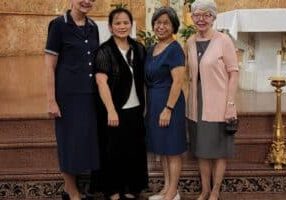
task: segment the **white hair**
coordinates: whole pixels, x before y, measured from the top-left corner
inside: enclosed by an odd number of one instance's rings
[[[191,5],[191,11],[192,13],[197,10],[199,9],[200,10],[204,10],[210,12],[211,15],[215,17],[216,17],[217,13],[217,8],[216,4],[214,0],[195,0]]]

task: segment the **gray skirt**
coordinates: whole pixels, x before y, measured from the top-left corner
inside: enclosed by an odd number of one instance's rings
[[[212,122],[202,121],[202,97],[201,84],[199,81],[198,86],[198,122],[193,121],[188,119],[188,126],[190,145],[191,153],[195,156],[199,158],[208,159],[213,159],[226,158],[233,157],[234,153],[234,136],[226,134],[224,130],[224,122]]]

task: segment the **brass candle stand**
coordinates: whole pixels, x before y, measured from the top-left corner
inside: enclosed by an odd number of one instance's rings
[[[280,170],[282,169],[282,165],[286,165],[286,153],[285,140],[284,142],[285,137],[284,128],[282,117],[281,106],[281,97],[282,89],[280,89],[286,85],[286,77],[276,76],[278,77],[270,77],[271,83],[271,85],[275,87],[276,99],[276,112],[275,119],[273,127],[273,139],[267,159],[268,164],[269,163],[274,164],[274,169],[276,170]]]

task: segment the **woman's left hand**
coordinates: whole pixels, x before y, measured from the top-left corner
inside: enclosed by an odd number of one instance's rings
[[[231,120],[229,119],[237,118],[237,114],[235,104],[227,104],[226,107],[225,117],[226,121]]]
[[[170,121],[171,117],[171,110],[170,110],[166,108],[164,108],[160,115],[159,120],[159,127],[165,127],[169,126]]]

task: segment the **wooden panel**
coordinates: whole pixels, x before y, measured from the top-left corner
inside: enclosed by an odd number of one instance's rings
[[[286,1],[284,0],[255,0],[251,1],[247,0],[216,0],[219,12],[223,12],[235,9],[242,9],[263,8],[286,8]]]
[[[266,137],[268,138],[272,136],[272,127],[274,118],[274,114],[270,115],[258,116],[248,115],[250,116],[239,116],[240,121],[238,134],[237,135],[239,139],[239,137],[246,138],[261,138]]]
[[[37,174],[41,176],[45,174],[47,178],[51,172],[51,174],[59,173],[57,154],[55,138],[54,131],[54,125],[53,120],[0,120],[0,164],[1,162],[0,169],[1,179],[14,175],[22,175],[24,176],[29,175],[33,175]]]
[[[54,14],[58,14],[62,12],[64,10],[69,7],[69,0],[53,0],[52,4],[50,0],[20,0],[22,1],[14,0],[1,0],[0,3],[0,13],[8,13],[29,14],[37,14],[41,15]]]
[[[54,17],[50,16],[44,16],[40,17],[35,15],[29,16],[31,15],[10,15],[6,14],[1,16],[0,25],[0,57],[7,56],[35,55],[39,54],[43,54],[43,50],[45,46],[48,25],[49,21]],[[1,63],[2,67],[4,65]]]
[[[142,0],[138,1],[130,1],[130,5],[129,9],[131,10],[135,20],[136,20],[137,30],[144,30],[145,28],[145,11],[146,7],[145,6],[145,2]]]
[[[0,149],[0,172],[2,175],[23,174],[42,174],[46,172],[59,172],[58,162],[56,149],[54,145],[49,146],[51,147],[40,147],[42,146],[37,147],[25,148],[5,149]]]
[[[46,143],[53,144],[55,145],[54,122],[53,120],[40,120],[42,119],[36,120],[37,119],[31,120],[26,119],[24,120],[20,120],[14,119],[16,120],[1,120],[0,123],[0,138],[1,136],[0,144],[0,148],[6,144],[6,146],[9,144],[16,145],[21,143],[23,147],[24,145],[25,144],[30,144],[34,143],[36,144],[41,143],[45,144]]]
[[[8,118],[12,117],[21,118],[25,117],[28,118],[38,116],[47,117],[47,109],[46,86],[46,73],[44,65],[44,61],[43,57],[39,56],[29,56],[25,57],[0,57],[0,101],[0,118]]]
[[[40,15],[38,16],[45,15],[57,15],[61,14],[66,10],[70,8],[70,0],[53,0],[51,4],[51,0],[20,0],[22,1],[16,0],[1,0],[0,3],[0,15],[1,13],[8,14],[21,14]],[[111,0],[99,0],[101,1],[96,1],[92,10],[90,14],[96,16],[105,16],[107,12],[108,13],[110,8]]]

